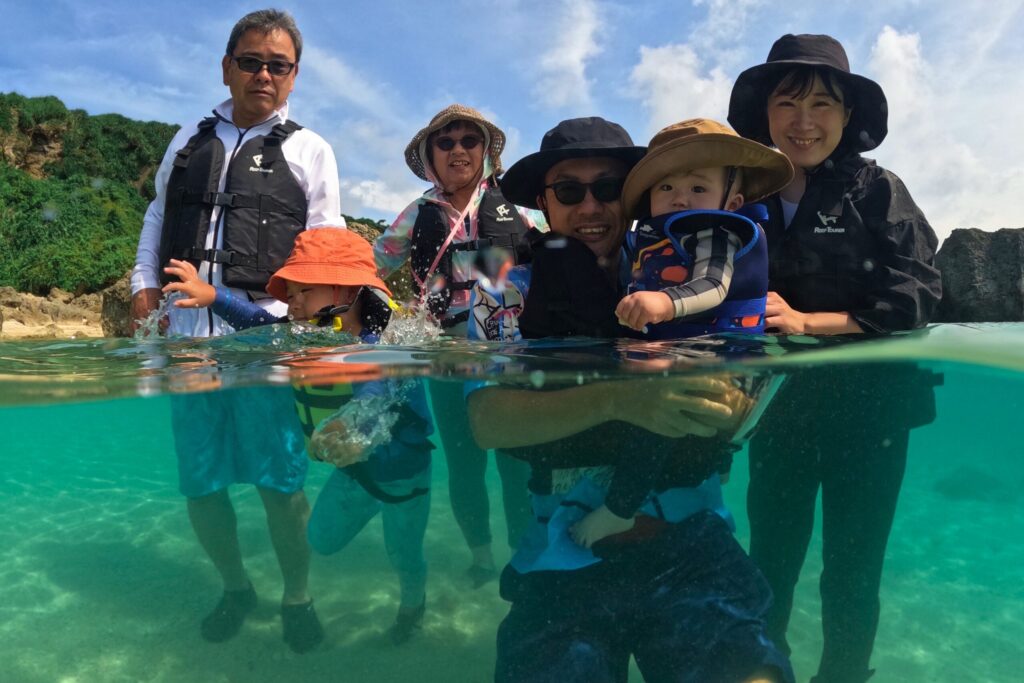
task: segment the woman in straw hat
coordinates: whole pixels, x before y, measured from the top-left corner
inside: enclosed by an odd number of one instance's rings
[[[741,135],[778,148],[791,160],[797,173],[791,183],[769,199],[768,239],[770,264],[766,327],[785,334],[877,333],[916,328],[927,323],[941,297],[941,277],[933,265],[937,237],[899,178],[859,155],[878,146],[887,134],[886,97],[877,83],[850,72],[846,53],[835,39],[821,35],[787,35],[774,42],[766,62],[741,72],[732,91],[728,120]],[[783,647],[796,584],[812,532],[817,491],[822,488],[824,560],[821,589],[824,649],[816,682],[861,682],[870,676],[869,662],[878,621],[882,564],[904,470],[910,429],[934,419],[933,376],[909,365],[810,369],[790,379],[768,410],[750,449],[751,481],[748,496],[752,555],[770,582],[776,599],[769,617],[769,634]]]
[[[548,229],[542,213],[515,206],[503,197],[496,181],[502,170],[500,156],[505,144],[504,132],[475,109],[455,103],[441,110],[412,138],[405,150],[406,163],[415,175],[433,185],[407,207],[374,244],[375,255],[380,272],[386,276],[412,258],[414,287],[449,335],[465,336],[469,291],[478,276],[475,264],[481,244],[515,248],[525,242],[528,231]],[[454,514],[474,557],[467,575],[475,588],[497,576],[491,549],[488,494],[485,484],[486,454],[475,445],[469,430],[461,383],[431,382],[431,395],[449,468],[451,500]],[[530,517],[526,488],[527,466],[500,454],[496,460],[501,475],[509,545],[514,547]]]

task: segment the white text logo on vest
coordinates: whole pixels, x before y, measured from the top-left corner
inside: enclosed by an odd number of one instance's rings
[[[496,220],[500,222],[510,221],[514,219],[509,216],[511,210],[507,204],[500,204],[496,209],[498,216]]]
[[[252,160],[255,166],[250,166],[249,171],[254,172],[267,174],[271,174],[274,172],[272,168],[262,168],[262,162],[263,154],[257,154],[252,156]]]
[[[817,214],[822,226],[815,226],[813,230],[814,234],[833,233],[841,234],[845,233],[845,228],[841,227],[832,227],[837,221],[839,217],[833,216],[828,216],[819,211],[818,210]]]

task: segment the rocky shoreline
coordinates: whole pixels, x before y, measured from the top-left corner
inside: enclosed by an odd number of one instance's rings
[[[45,297],[19,292],[9,287],[0,287],[0,340],[21,339],[84,338],[105,337],[101,317],[101,294],[84,294],[80,296],[55,288]]]
[[[943,243],[936,260],[943,274],[944,298],[933,322],[1024,322],[1024,228],[990,232],[977,229],[958,229]],[[0,287],[0,340],[116,337],[127,336],[130,319],[130,289],[127,274],[116,283],[98,293],[76,294],[55,288],[44,296],[18,292],[11,287]],[[372,240],[380,232],[369,226],[352,223],[351,228]]]

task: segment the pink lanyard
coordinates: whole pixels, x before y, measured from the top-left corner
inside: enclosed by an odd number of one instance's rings
[[[469,214],[474,207],[475,196],[469,201],[465,210],[461,212],[453,227],[450,231],[434,259],[430,267],[422,280],[413,272],[413,277],[419,286],[421,294],[421,304],[430,293],[426,285],[437,268],[445,252],[454,239],[460,226],[464,226],[467,238],[471,237],[471,220]]]

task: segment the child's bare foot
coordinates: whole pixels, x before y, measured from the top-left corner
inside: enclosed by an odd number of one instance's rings
[[[589,548],[595,543],[611,535],[624,532],[632,529],[635,523],[635,518],[622,518],[611,512],[606,506],[603,505],[587,515],[570,529],[570,533],[574,541],[584,547]]]

